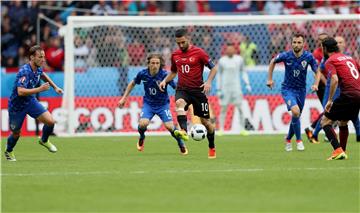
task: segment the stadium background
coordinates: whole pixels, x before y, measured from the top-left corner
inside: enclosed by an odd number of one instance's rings
[[[287,1],[283,2],[231,1],[183,1],[175,2],[137,1],[85,2],[78,1],[64,2],[55,2],[16,1],[12,2],[2,2],[2,41],[1,62],[2,69],[1,100],[2,134],[8,134],[7,109],[7,99],[10,95],[13,82],[19,66],[26,62],[26,49],[39,42],[47,54],[47,64],[45,69],[58,85],[64,85],[64,41],[60,29],[64,26],[69,15],[105,15],[109,16],[120,15],[208,15],[235,14],[242,15],[255,14],[274,15],[335,14],[348,14],[359,13],[359,3],[350,1]],[[114,132],[136,133],[138,113],[141,107],[142,86],[136,87],[128,104],[127,113],[119,111],[116,106],[119,97],[128,83],[140,69],[144,67],[146,54],[152,51],[162,52],[166,59],[166,68],[169,68],[169,55],[176,47],[172,39],[171,30],[162,28],[149,29],[135,28],[121,29],[105,26],[88,29],[77,29],[75,33],[74,44],[76,108],[81,109],[76,129],[77,133]],[[277,53],[283,50],[289,50],[289,38],[294,31],[306,33],[306,49],[312,51],[317,47],[316,38],[319,33],[340,34],[346,38],[348,46],[347,52],[359,60],[359,21],[327,22],[318,21],[299,24],[286,24],[252,25],[233,27],[190,27],[193,43],[203,48],[217,61],[223,52],[223,44],[229,40],[238,44],[238,51],[242,53],[249,51],[247,68],[253,90],[251,94],[244,92],[246,100],[243,107],[252,126],[257,132],[285,132],[290,118],[279,94],[280,83],[282,79],[282,67],[278,66],[274,76],[277,86],[274,90],[269,90],[265,87],[267,66],[268,61]],[[47,106],[57,121],[56,132],[67,132],[62,108],[63,99],[52,91],[40,93],[40,100]],[[302,118],[303,127],[308,125],[321,110],[320,103],[314,94],[309,93]],[[238,133],[237,111],[230,105],[225,129],[232,133]],[[214,82],[210,97],[210,102],[217,116],[219,112],[219,106],[216,94],[216,82]],[[24,135],[33,135],[35,130],[35,121],[27,118],[23,130]],[[149,129],[153,131],[165,131],[156,117]],[[313,79],[309,71],[307,82],[308,91]],[[155,42],[148,42],[153,40],[152,34],[157,37]],[[243,50],[241,44],[249,43]],[[169,94],[173,95],[175,91],[171,90]],[[172,98],[172,108],[174,108],[174,103]],[[251,53],[251,48],[256,50]]]

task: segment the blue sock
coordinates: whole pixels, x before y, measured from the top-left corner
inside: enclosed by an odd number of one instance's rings
[[[171,131],[170,132],[173,138],[175,138],[175,139],[177,142],[179,146],[183,146],[184,144],[184,143],[181,138],[177,138],[174,133],[174,131],[178,128],[174,127],[175,128]]]
[[[358,117],[352,120],[352,121],[355,128],[356,134],[358,136],[360,136],[360,122]]]
[[[294,131],[296,136],[296,140],[301,140],[301,130],[300,121],[300,117],[296,117],[292,116],[291,124],[293,128],[293,132]]]
[[[44,125],[42,130],[42,134],[41,141],[43,142],[47,142],[50,135],[53,133],[54,125],[50,126],[46,125]]]
[[[290,123],[288,133],[286,138],[287,140],[291,140],[292,136],[293,138],[294,132],[295,134],[291,121]]]
[[[14,147],[15,147],[17,142],[19,138],[18,136],[18,138],[14,138],[12,134],[11,133],[7,139],[7,146],[6,151],[8,152],[12,152]]]
[[[138,126],[138,131],[140,135],[140,139],[142,140],[145,139],[145,131],[147,130],[146,126],[145,128],[140,128],[142,127]]]
[[[313,137],[317,139],[318,139],[318,135],[322,128],[321,125],[321,120],[319,120],[316,125],[313,133]]]

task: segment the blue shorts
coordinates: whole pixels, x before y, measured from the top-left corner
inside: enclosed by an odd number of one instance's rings
[[[9,126],[11,131],[19,131],[21,128],[24,120],[27,114],[31,116],[31,117],[35,119],[39,117],[42,114],[47,111],[36,99],[32,99],[26,108],[24,108],[24,110],[17,112],[13,112],[10,108],[9,111]]]
[[[325,107],[326,103],[327,103],[330,91],[330,81],[327,81],[325,89],[323,98],[322,102],[322,106]],[[337,88],[334,95],[333,100],[334,100],[340,96],[340,90],[338,86]]]
[[[144,103],[141,114],[140,113],[140,118],[145,118],[150,120],[152,119],[154,115],[158,115],[163,122],[173,121],[172,120],[172,115],[170,111],[169,104],[164,105],[159,107],[153,107],[145,103]]]
[[[282,88],[281,91],[282,96],[287,106],[288,111],[290,111],[293,106],[298,105],[299,109],[300,107],[300,112],[301,112],[303,108],[305,103],[306,91],[304,90],[300,90],[285,88],[287,89]]]

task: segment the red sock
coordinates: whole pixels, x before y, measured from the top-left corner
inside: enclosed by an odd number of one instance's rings
[[[296,140],[296,143],[298,143],[302,142],[302,140]]]
[[[344,152],[346,149],[347,141],[349,133],[347,124],[346,126],[340,126],[339,129],[340,130],[339,133],[340,145]]]

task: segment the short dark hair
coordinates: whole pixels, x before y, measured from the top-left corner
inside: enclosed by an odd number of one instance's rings
[[[293,33],[292,40],[293,38],[302,37],[304,41],[305,39],[305,35],[302,33],[299,32],[294,34]]]
[[[175,32],[175,37],[178,38],[185,36],[188,34],[186,29],[184,28],[179,28],[181,29],[177,29]]]
[[[163,54],[155,53],[150,53],[147,57],[147,64],[149,64],[151,59],[153,58],[157,58],[160,59],[160,68],[163,68],[165,64],[165,61],[162,55]]]
[[[29,54],[28,52],[29,57],[35,55],[37,51],[43,51],[43,50],[39,45],[36,45],[32,46],[29,50]]]
[[[326,38],[322,43],[322,45],[325,49],[326,47],[327,52],[339,52],[339,48],[337,44],[337,42],[333,37],[330,37]]]

